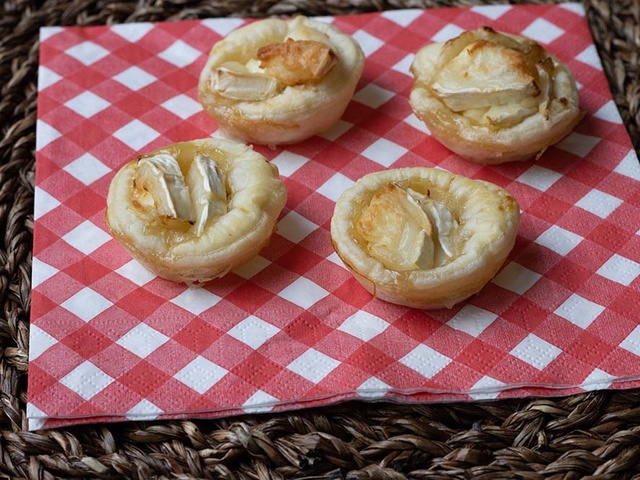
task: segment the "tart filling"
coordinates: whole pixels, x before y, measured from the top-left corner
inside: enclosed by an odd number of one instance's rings
[[[364,66],[364,54],[355,40],[331,25],[300,16],[291,20],[269,19],[254,22],[233,32],[213,46],[200,78],[198,89],[199,100],[207,112],[216,119],[221,130],[228,137],[246,142],[272,145],[296,143],[329,128],[340,118],[352,96]]]
[[[474,31],[468,31],[444,43],[435,43],[422,48],[417,54],[411,68],[415,79],[410,98],[414,113],[422,120],[441,143],[464,158],[480,163],[495,164],[538,157],[550,146],[558,142],[572,130],[582,117],[576,84],[567,66],[535,42],[524,38],[495,31],[487,26]]]
[[[426,309],[450,307],[476,293],[495,275],[506,259],[515,242],[520,216],[518,203],[506,190],[488,182],[470,179],[436,169],[416,167],[383,171],[364,176],[342,194],[336,205],[331,224],[331,237],[335,251],[360,283],[376,297],[397,304]]]
[[[113,236],[143,265],[161,277],[178,282],[203,282],[219,277],[255,256],[267,244],[286,201],[286,190],[278,175],[277,167],[249,147],[228,140],[207,139],[174,144],[131,160],[118,171],[111,182],[107,200],[106,223]]]

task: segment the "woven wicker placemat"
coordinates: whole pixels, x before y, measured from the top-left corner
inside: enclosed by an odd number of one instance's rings
[[[419,0],[285,0],[234,1],[230,0],[143,0],[124,2],[101,0],[5,0],[0,7],[0,128],[0,223],[4,232],[0,246],[0,297],[2,304],[0,321],[0,478],[315,478],[384,479],[425,478],[516,478],[520,479],[631,478],[640,474],[640,391],[596,392],[563,398],[407,406],[353,403],[276,415],[249,416],[207,421],[172,421],[88,426],[28,433],[25,413],[33,210],[34,161],[39,27],[47,25],[83,25],[228,16],[263,16],[277,14],[335,15],[397,8],[477,5],[496,2],[465,0],[453,1]],[[614,1],[584,1],[588,17],[615,99],[636,149],[640,148],[640,99],[639,64],[640,40],[640,0]],[[510,3],[549,3],[529,0]]]

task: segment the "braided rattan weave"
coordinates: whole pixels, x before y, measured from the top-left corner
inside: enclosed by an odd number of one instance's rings
[[[274,478],[424,479],[459,478],[575,479],[640,478],[640,391],[596,392],[564,398],[409,406],[351,403],[327,408],[264,416],[250,416],[208,421],[173,421],[100,425],[28,433],[25,416],[33,213],[34,165],[39,27],[47,25],[87,25],[227,16],[263,16],[275,14],[341,14],[410,7],[464,6],[491,3],[471,0],[446,1],[430,0],[255,0],[135,0],[4,0],[0,7],[0,224],[3,234],[0,243],[0,405],[0,478]],[[640,0],[585,0],[588,17],[615,99],[636,148],[640,148],[640,69]]]

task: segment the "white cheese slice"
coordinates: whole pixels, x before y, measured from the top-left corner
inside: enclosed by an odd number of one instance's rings
[[[160,153],[154,156],[141,158],[137,164],[137,172],[135,186],[151,195],[156,210],[159,216],[172,219],[176,219],[193,222],[194,218],[189,191],[177,160],[168,153]]]
[[[429,199],[421,206],[429,218],[435,230],[434,238],[437,238],[437,245],[441,248],[436,248],[436,265],[442,265],[448,259],[455,255],[455,235],[459,225],[451,211],[444,203]]]
[[[442,66],[441,70],[435,75],[429,88],[452,110],[458,112],[470,109],[489,107],[521,102],[527,98],[537,96],[540,92],[537,82],[537,70],[526,58],[522,52],[483,40],[477,40],[461,50],[459,54]]]
[[[224,177],[222,171],[216,161],[205,155],[198,153],[194,157],[187,175],[187,181],[189,185],[191,194],[191,199],[195,213],[195,228],[197,236],[201,236],[209,220],[224,215],[227,211],[227,197]]]
[[[276,79],[259,72],[251,71],[245,66],[237,62],[227,62],[216,69],[215,73],[211,78],[213,89],[219,92],[224,96],[234,100],[257,101],[264,100],[276,94],[278,90],[278,83]]]
[[[402,188],[393,183],[390,183],[375,194],[370,203],[357,222],[357,229],[360,234],[367,242],[367,248],[372,257],[376,258],[387,268],[398,271],[416,270],[420,268],[432,268],[434,264],[434,245],[432,237],[433,230],[430,221],[418,202]]]

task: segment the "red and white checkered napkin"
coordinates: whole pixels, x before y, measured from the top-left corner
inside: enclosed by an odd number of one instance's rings
[[[134,155],[174,142],[215,135],[215,125],[195,100],[197,79],[211,45],[244,21],[235,19],[135,24],[85,28],[47,28],[42,30],[37,137],[37,172],[28,408],[31,429],[90,422],[161,418],[205,417],[315,406],[352,398],[435,401],[565,394],[599,388],[640,387],[640,230],[640,167],[612,98],[580,5],[565,4],[558,6],[490,6],[467,9],[407,10],[325,19],[355,37],[368,55],[363,78],[343,119],[329,132],[287,149],[257,148],[279,167],[290,196],[271,244],[249,264],[199,290],[171,283],[148,274],[106,231],[103,219],[108,185],[115,171]],[[517,244],[501,273],[476,296],[452,309],[426,313],[373,300],[348,273],[333,252],[328,230],[337,196],[362,175],[388,167],[435,166],[468,176],[490,180],[510,190],[524,210]],[[485,24],[536,39],[569,64],[578,82],[586,117],[571,135],[537,161],[485,168],[459,159],[433,139],[412,113],[407,98],[413,81],[408,71],[417,48]]]

